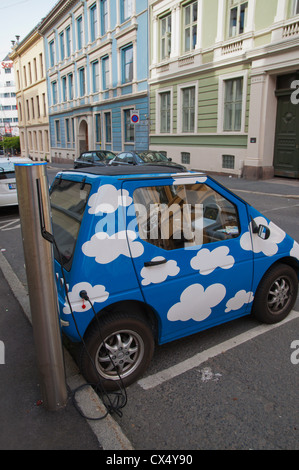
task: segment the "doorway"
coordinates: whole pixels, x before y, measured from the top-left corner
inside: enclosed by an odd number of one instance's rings
[[[277,85],[276,89],[277,105],[276,131],[275,138],[274,161],[274,175],[278,176],[294,178],[299,178],[299,105],[293,104],[291,100],[291,95],[294,90],[291,86],[292,82],[299,78],[297,73],[295,73],[277,77]]]
[[[79,155],[84,152],[88,151],[89,150],[88,133],[88,125],[85,119],[84,119],[80,122],[79,129],[78,139],[79,141]]]

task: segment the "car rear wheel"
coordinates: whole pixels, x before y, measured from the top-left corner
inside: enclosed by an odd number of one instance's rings
[[[140,316],[133,316],[121,311],[121,313],[112,313],[103,318],[99,318],[99,322],[94,322],[87,332],[85,340],[85,347],[81,347],[80,361],[79,365],[82,373],[89,383],[96,384],[101,380],[103,386],[107,391],[118,390],[121,385],[127,386],[136,381],[138,377],[142,375],[147,368],[152,358],[154,347],[154,340],[150,325]]]
[[[298,278],[294,269],[287,265],[283,264],[279,264],[274,266],[266,273],[259,286],[256,293],[252,311],[255,316],[261,321],[265,323],[272,324],[282,321],[289,314],[293,307],[297,298],[298,292]]]

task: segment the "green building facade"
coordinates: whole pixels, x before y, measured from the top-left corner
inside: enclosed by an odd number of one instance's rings
[[[299,178],[299,108],[296,90],[299,86],[299,0],[151,0],[149,4],[150,32],[150,65],[149,76],[150,98],[150,147],[164,152],[175,161],[186,164],[187,168],[220,173],[227,173],[248,178],[268,178],[274,175]]]

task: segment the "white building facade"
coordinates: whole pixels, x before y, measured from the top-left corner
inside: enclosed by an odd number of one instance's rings
[[[13,66],[13,62],[7,57],[0,62],[0,137],[9,136],[19,136],[18,118],[18,114],[16,98],[15,79]]]

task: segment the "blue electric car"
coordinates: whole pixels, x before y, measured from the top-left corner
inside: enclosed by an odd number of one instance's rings
[[[189,172],[169,167],[120,167],[108,166],[59,172],[51,187],[51,204],[55,250],[55,265],[61,322],[64,333],[74,342],[79,342],[83,345],[79,359],[81,371],[89,382],[97,383],[100,376],[107,389],[114,390],[121,381],[127,386],[143,374],[151,360],[155,344],[160,345],[252,313],[263,322],[274,323],[283,320],[294,306],[298,291],[299,245],[281,229],[240,198],[203,173]]]

